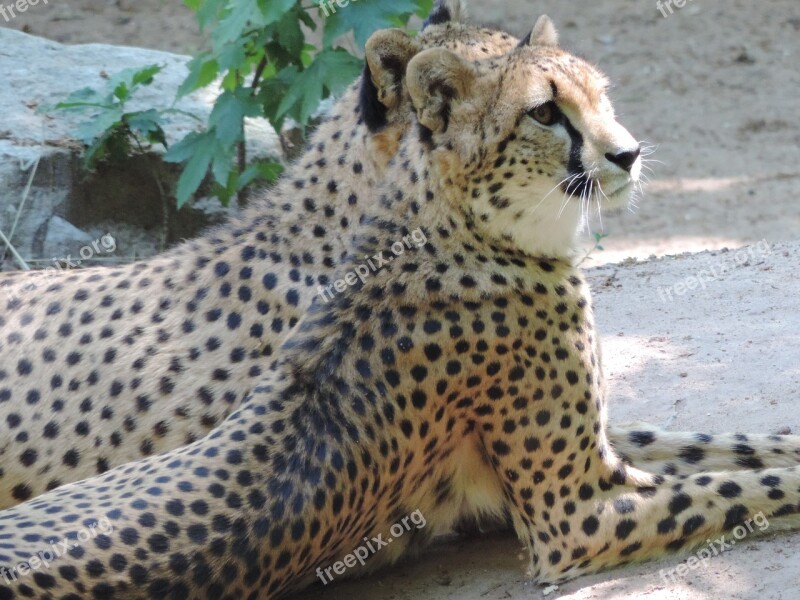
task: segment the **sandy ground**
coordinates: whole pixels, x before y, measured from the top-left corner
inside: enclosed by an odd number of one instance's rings
[[[635,211],[603,219],[604,251],[594,253],[588,266],[650,256],[797,239],[800,228],[797,193],[800,188],[800,126],[796,117],[800,84],[800,4],[795,0],[771,0],[768,4],[742,0],[691,0],[667,19],[660,15],[653,0],[561,1],[487,0],[472,3],[474,20],[501,26],[523,35],[539,13],[548,12],[560,27],[564,45],[597,63],[615,82],[613,96],[622,121],[638,138],[657,146],[651,184]],[[785,288],[800,269],[797,245],[773,246],[770,255],[756,250],[746,265],[739,266],[733,253],[708,254],[622,267],[613,264],[591,271],[600,328],[604,331],[605,365],[612,384],[612,418],[617,421],[645,420],[673,429],[739,430],[773,432],[788,426],[800,433],[795,403],[800,384],[796,355],[783,349],[800,345],[800,298]],[[772,540],[750,540],[669,586],[659,577],[659,570],[679,565],[680,557],[583,579],[564,585],[552,596],[573,599],[800,598],[800,534]],[[541,597],[541,591],[526,582],[518,542],[506,535],[491,535],[479,540],[444,541],[418,559],[364,581],[311,590],[303,599],[484,600]],[[204,45],[187,10],[176,0],[52,0],[5,24],[64,42],[110,42],[189,52]],[[674,286],[700,271],[723,273],[708,288],[676,295]]]

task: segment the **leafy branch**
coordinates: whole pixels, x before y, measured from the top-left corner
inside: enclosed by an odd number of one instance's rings
[[[323,99],[340,92],[359,74],[363,62],[339,43],[351,39],[361,48],[374,30],[387,27],[406,27],[412,14],[425,15],[431,10],[432,0],[361,0],[340,8],[323,20],[320,48],[308,43],[306,35],[316,31],[323,13],[319,6],[304,4],[298,0],[183,0],[194,11],[201,30],[210,30],[210,48],[188,62],[189,74],[180,86],[175,101],[204,87],[215,84],[221,90],[205,125],[168,147],[162,118],[176,108],[125,112],[125,104],[136,90],[151,83],[162,68],[155,65],[114,75],[105,95],[87,88],[74,93],[57,108],[68,109],[91,109],[100,114],[81,126],[77,136],[87,145],[84,161],[89,168],[101,160],[122,157],[158,144],[166,148],[165,161],[184,165],[174,194],[179,208],[191,198],[211,173],[212,192],[226,205],[255,181],[274,181],[283,169],[278,162],[247,160],[244,120],[251,117],[265,117],[277,132],[289,117],[304,128]]]
[[[594,240],[594,244],[586,251],[584,255],[581,259],[577,264],[578,267],[588,260],[591,260],[591,256],[594,252],[599,251],[603,251],[605,248],[601,243],[604,238],[608,237],[608,234],[594,233],[593,236]]]

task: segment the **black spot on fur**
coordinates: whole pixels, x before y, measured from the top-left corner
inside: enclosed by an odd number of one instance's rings
[[[632,443],[639,447],[644,447],[651,444],[655,441],[655,436],[652,432],[644,431],[634,431],[629,434],[629,438]]]
[[[424,31],[428,26],[435,25],[446,23],[452,20],[452,16],[448,8],[440,1],[434,7],[432,11],[423,24],[420,31]]]
[[[740,504],[732,507],[726,512],[724,525],[722,526],[727,530],[732,529],[738,525],[743,524],[748,515],[748,510],[746,506]]]
[[[705,455],[705,451],[701,448],[697,446],[689,446],[682,448],[679,454],[680,458],[685,462],[691,464],[696,464],[700,462],[704,459]]]

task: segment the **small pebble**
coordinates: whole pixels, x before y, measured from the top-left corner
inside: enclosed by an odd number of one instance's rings
[[[552,585],[545,588],[542,592],[543,596],[547,596],[555,592],[559,589],[557,585]]]
[[[448,586],[452,583],[452,579],[448,572],[443,571],[436,576],[435,581],[438,584],[442,586]]]

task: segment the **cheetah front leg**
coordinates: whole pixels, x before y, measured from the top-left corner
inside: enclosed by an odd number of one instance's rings
[[[622,467],[607,477],[581,477],[573,482],[588,500],[575,503],[570,499],[558,497],[553,504],[534,517],[524,529],[532,550],[534,575],[538,581],[556,582],[635,561],[650,559],[681,550],[685,551],[734,531],[736,539],[765,531],[773,519],[781,518],[783,527],[798,525],[800,475],[796,467],[758,471],[719,472],[694,474],[685,479],[652,477],[627,467]],[[534,496],[534,502],[546,502],[556,491],[544,491]],[[524,523],[518,520],[517,529]]]
[[[771,526],[798,526],[795,516],[800,509],[800,469],[796,467],[709,472],[679,477],[649,473],[624,464],[608,440],[601,371],[592,339],[577,332],[568,332],[561,338],[541,336],[524,386],[518,386],[523,373],[514,365],[498,388],[524,392],[523,397],[496,394],[491,404],[476,400],[478,407],[473,416],[492,464],[506,494],[507,507],[518,535],[531,551],[531,573],[538,582],[557,582],[628,562],[647,559],[700,544],[710,538],[715,538],[758,516],[769,520]],[[525,364],[521,356],[513,365]]]
[[[531,575],[539,583],[556,583],[581,575],[690,548],[741,526],[753,534],[753,523],[768,523],[777,518],[782,527],[799,525],[796,515],[800,509],[800,472],[797,467],[700,473],[681,478],[650,474],[622,464],[604,440],[602,428],[594,435],[592,428],[582,429],[576,445],[567,442],[558,420],[555,427],[537,426],[535,417],[527,427],[519,427],[510,435],[485,437],[485,442],[505,488],[515,530],[531,552]]]
[[[625,462],[645,471],[667,475],[686,475],[707,471],[716,471],[787,467],[800,464],[800,435],[739,434],[711,434],[696,432],[670,432],[645,423],[609,427],[608,437],[611,444]]]

